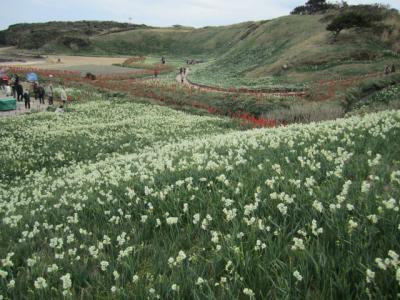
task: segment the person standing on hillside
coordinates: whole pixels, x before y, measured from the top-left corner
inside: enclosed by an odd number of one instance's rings
[[[393,64],[392,63],[391,69],[391,73],[395,73],[396,71],[395,65]]]
[[[30,98],[29,91],[27,90],[25,90],[25,94],[24,92],[23,97],[25,101],[25,109],[30,109]]]
[[[63,106],[65,106],[67,99],[67,95],[65,90],[64,87],[61,87],[60,96],[62,103],[63,101]]]

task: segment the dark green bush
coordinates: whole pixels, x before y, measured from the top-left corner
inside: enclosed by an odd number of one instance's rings
[[[384,18],[393,13],[393,11],[389,9],[389,7],[377,4],[373,5],[361,5],[349,6],[345,8],[331,20],[326,29],[334,33],[334,42],[342,30],[356,28],[371,28],[376,35],[380,33],[387,28],[387,26],[381,23],[380,23]]]

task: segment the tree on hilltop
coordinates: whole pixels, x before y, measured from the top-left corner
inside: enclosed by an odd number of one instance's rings
[[[322,11],[323,11],[329,8],[330,6],[331,5],[327,3],[326,0],[309,0],[306,4],[305,6],[307,7],[311,15],[312,14]]]
[[[326,0],[309,0],[305,5],[296,7],[291,13],[292,14],[297,14],[301,15],[308,14],[316,14],[327,10],[328,9],[336,7],[335,5],[326,2]]]
[[[379,25],[378,21],[382,21],[387,13],[388,9],[384,7],[377,5],[364,5],[362,6],[352,6],[348,8],[344,11],[337,15],[326,28],[329,32],[330,30],[333,34],[333,41],[335,41],[342,30],[356,28],[372,28],[380,26]]]
[[[326,30],[333,32],[334,36],[334,40],[335,40],[342,30],[346,29],[366,27],[370,27],[370,23],[363,15],[356,12],[351,11],[341,14],[333,19],[331,23],[327,26]]]

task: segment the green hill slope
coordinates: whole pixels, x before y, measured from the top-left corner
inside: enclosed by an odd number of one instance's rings
[[[278,82],[297,83],[325,78],[339,77],[381,71],[384,65],[398,61],[400,50],[400,18],[397,12],[392,11],[386,18],[379,29],[347,30],[342,32],[336,44],[330,42],[331,33],[325,29],[329,21],[337,12],[334,11],[324,15],[286,16],[269,21],[249,22],[228,26],[193,29],[177,29],[173,28],[129,31],[91,38],[92,48],[85,53],[110,54],[129,54],[165,55],[175,57],[181,57],[183,62],[187,57],[200,57],[209,62],[194,67],[191,77],[196,82],[207,84],[219,84],[225,86],[253,86],[271,84]]]
[[[186,29],[174,28],[146,29],[117,33],[93,38],[92,41],[94,48],[93,50],[102,53],[127,54],[147,54],[181,56],[201,55],[222,54],[238,43],[242,35],[244,35],[248,27],[252,26],[253,22],[243,23],[230,26],[218,27],[209,27],[198,29]]]

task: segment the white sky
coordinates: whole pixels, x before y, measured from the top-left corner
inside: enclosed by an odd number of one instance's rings
[[[248,21],[269,19],[289,14],[294,7],[303,4],[308,0],[301,1],[285,0],[281,1],[263,0],[67,0],[18,0],[14,1],[0,0],[0,30],[5,29],[10,25],[17,23],[23,23],[53,21],[96,20],[110,20],[128,22],[131,17],[133,23],[157,26],[168,26],[178,24],[197,27],[219,25],[224,25]],[[400,0],[348,0],[348,4],[373,3],[380,2],[400,10]],[[7,3],[4,9],[3,3]]]

